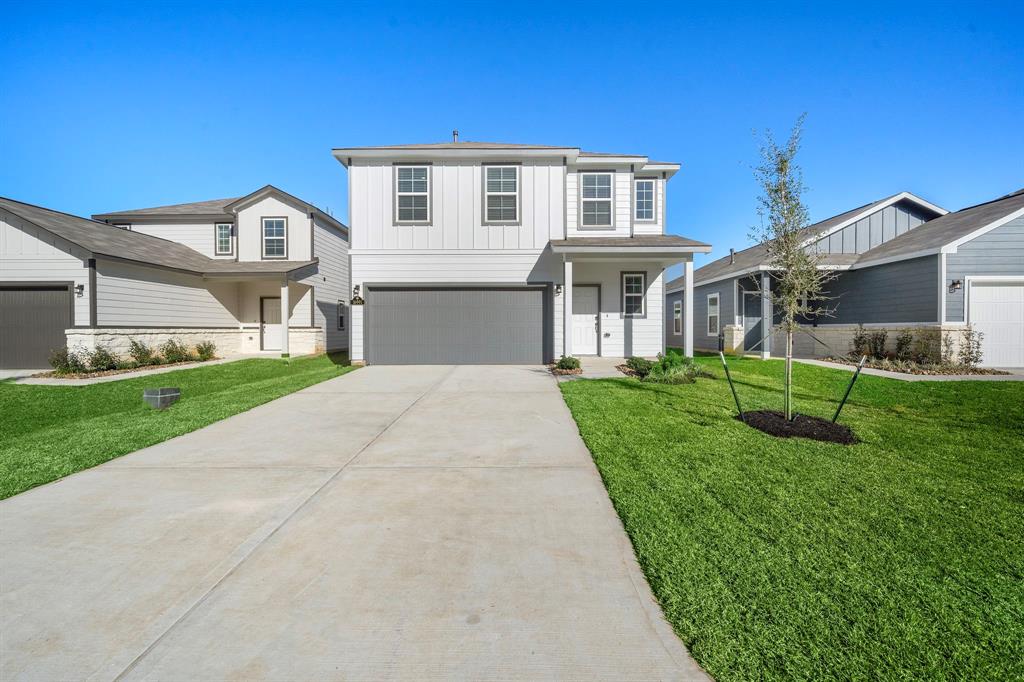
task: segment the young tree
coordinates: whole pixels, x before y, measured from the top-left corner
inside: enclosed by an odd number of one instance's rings
[[[834,271],[820,269],[823,255],[819,250],[805,246],[810,215],[802,199],[804,189],[802,172],[796,161],[805,115],[800,115],[786,143],[780,146],[768,131],[760,147],[761,163],[754,172],[763,193],[758,198],[758,213],[762,224],[751,231],[752,240],[765,245],[767,263],[772,274],[772,283],[768,294],[774,313],[781,313],[780,329],[786,337],[785,364],[784,410],[786,420],[793,419],[792,380],[793,335],[800,326],[798,320],[831,315],[825,285],[836,276]],[[771,335],[772,319],[762,323],[767,335]]]

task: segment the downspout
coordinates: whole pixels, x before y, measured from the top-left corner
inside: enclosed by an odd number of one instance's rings
[[[89,294],[89,326],[94,330],[97,326],[98,311],[97,304],[98,300],[96,262],[96,258],[89,258],[87,262],[89,270],[88,278]]]

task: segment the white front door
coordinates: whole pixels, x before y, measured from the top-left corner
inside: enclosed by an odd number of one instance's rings
[[[983,355],[981,365],[991,367],[1024,367],[1024,282],[972,282],[970,286],[968,308],[969,321],[975,331],[982,334],[981,346]]]
[[[281,316],[281,298],[261,298],[261,350],[281,350],[282,333]]]
[[[599,289],[595,286],[574,286],[572,293],[572,348],[575,355],[596,355],[598,351],[598,339]]]

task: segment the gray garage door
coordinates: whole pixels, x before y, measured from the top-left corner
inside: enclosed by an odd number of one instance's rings
[[[72,326],[71,309],[71,295],[66,286],[24,285],[2,285],[0,289],[0,368],[32,369],[48,367],[49,354],[53,349],[65,346],[65,329]]]
[[[373,288],[368,293],[366,306],[367,358],[371,364],[543,364],[545,357],[545,290],[537,288],[487,289]]]

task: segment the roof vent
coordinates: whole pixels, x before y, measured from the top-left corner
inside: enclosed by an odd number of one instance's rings
[[[735,264],[735,252],[734,248],[730,248],[729,262],[731,266],[732,265]]]
[[[455,129],[452,132],[453,143],[458,143],[459,130]]]

